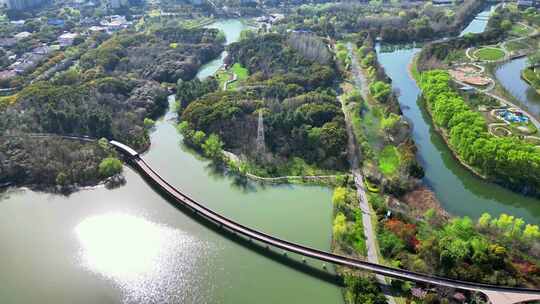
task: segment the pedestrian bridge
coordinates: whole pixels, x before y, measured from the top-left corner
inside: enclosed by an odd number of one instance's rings
[[[165,180],[144,161],[136,151],[128,146],[116,141],[109,141],[140,174],[156,186],[161,192],[174,200],[178,206],[193,210],[196,214],[222,228],[243,236],[251,240],[255,240],[265,244],[307,257],[334,264],[367,271],[388,277],[404,280],[464,290],[480,292],[486,295],[492,304],[509,304],[540,300],[540,290],[535,289],[518,288],[490,285],[451,279],[389,267],[327,252],[312,248],[275,237],[243,225],[212,210],[197,202],[186,194],[181,192]]]

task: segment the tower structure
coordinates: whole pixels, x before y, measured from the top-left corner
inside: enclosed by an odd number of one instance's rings
[[[259,110],[258,122],[257,131],[256,147],[258,156],[261,157],[264,155],[265,151],[265,145],[264,126],[264,122],[262,110]]]

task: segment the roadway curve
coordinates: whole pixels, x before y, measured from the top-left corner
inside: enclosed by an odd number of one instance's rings
[[[300,255],[343,266],[369,271],[377,274],[398,279],[453,288],[463,290],[475,291],[484,293],[493,304],[509,304],[535,300],[540,300],[540,290],[536,289],[506,287],[456,280],[389,267],[327,252],[277,238],[260,231],[250,228],[221,215],[199,203],[170,184],[156,172],[131,148],[116,141],[111,141],[112,145],[123,154],[132,166],[165,194],[171,197],[181,207],[186,207],[192,210],[197,214],[221,227],[244,236],[251,240],[255,240]]]

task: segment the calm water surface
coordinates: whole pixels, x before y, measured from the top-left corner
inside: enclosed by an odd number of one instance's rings
[[[334,285],[260,254],[203,225],[172,206],[149,187],[137,173],[125,166],[126,185],[113,190],[99,188],[77,192],[68,197],[14,188],[0,194],[0,241],[2,245],[0,257],[0,294],[2,303],[342,303],[341,290]],[[212,208],[245,224],[287,239],[329,251],[331,237],[331,191],[325,187],[297,186],[261,186],[226,176],[213,169],[212,165],[181,145],[181,139],[174,127],[175,115],[171,110],[156,126],[151,136],[152,147],[143,157],[170,182]],[[227,34],[237,35],[239,28],[233,26]],[[321,262],[307,261],[312,265],[321,268]],[[221,24],[238,24],[233,21]]]
[[[540,118],[540,96],[537,91],[526,83],[521,77],[521,72],[528,66],[527,62],[527,58],[519,58],[503,64],[497,68],[495,75],[497,79],[506,90],[515,97],[519,104],[517,104],[539,120]]]
[[[488,22],[488,19],[495,9],[495,6],[488,6],[473,19],[469,25],[461,32],[460,36],[464,36],[466,34],[473,33],[471,34],[484,32]]]
[[[208,26],[210,28],[216,28],[221,30],[226,33],[226,45],[239,40],[241,32],[246,29],[250,28],[244,21],[235,19],[225,20],[219,21]],[[199,71],[197,75],[198,78],[203,79],[214,74],[222,65],[224,60],[227,55],[227,52],[222,52],[220,57],[204,65]]]

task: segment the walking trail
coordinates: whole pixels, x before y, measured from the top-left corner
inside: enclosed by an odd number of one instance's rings
[[[347,106],[344,99],[340,98],[343,113],[345,117],[346,129],[348,137],[348,149],[347,149],[349,161],[357,190],[359,202],[359,206],[362,212],[362,218],[364,233],[366,238],[367,256],[368,262],[379,264],[378,250],[371,216],[371,212],[364,184],[363,176],[359,164],[359,157],[360,153],[356,141],[353,127]],[[366,101],[368,96],[367,87],[367,82],[358,65],[358,61],[350,43],[347,46],[352,63],[351,68],[353,74],[354,82],[360,90],[362,96]],[[381,286],[383,292],[389,304],[396,304],[394,297],[391,296],[391,292],[388,287],[386,279],[380,275],[375,275],[376,279]]]

